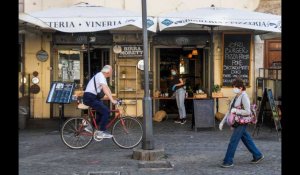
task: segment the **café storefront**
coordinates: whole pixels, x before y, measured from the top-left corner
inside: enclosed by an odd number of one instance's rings
[[[254,83],[254,51],[253,47],[254,41],[254,35],[253,31],[245,29],[223,31],[218,29],[213,32],[207,28],[201,28],[195,31],[196,25],[193,30],[158,31],[155,33],[149,32],[149,52],[150,72],[152,72],[151,96],[153,97],[156,91],[160,91],[160,93],[171,98],[171,93],[168,86],[169,68],[176,67],[180,72],[180,74],[185,81],[188,92],[187,96],[192,99],[199,90],[205,94],[208,99],[211,98],[212,86],[216,84],[225,85],[222,91],[226,96],[230,97],[230,87],[228,83],[234,76],[243,73],[244,79],[248,81],[248,87],[253,87]],[[114,91],[117,96],[123,98],[128,99],[128,109],[129,115],[142,116],[143,80],[143,72],[137,68],[138,61],[142,59],[141,55],[129,55],[123,56],[115,50],[116,46],[121,46],[121,51],[127,48],[141,48],[142,42],[142,36],[141,31],[131,28],[123,29],[121,30],[110,30],[99,32],[77,33],[63,33],[57,32],[53,33],[51,38],[46,41],[50,45],[49,52],[50,59],[47,61],[50,78],[43,88],[49,89],[51,81],[71,81],[76,83],[76,90],[83,90],[88,78],[86,72],[90,72],[90,77],[104,65],[109,64],[113,65],[115,71],[113,76],[110,80],[110,85],[114,87]],[[153,115],[157,110],[164,109],[169,110],[168,113],[176,113],[176,109],[175,100],[164,101],[162,100],[153,100]],[[229,46],[238,47],[233,49],[243,50],[239,47],[244,47],[249,50],[242,55],[245,61],[239,62],[235,60],[231,60],[226,56]],[[79,116],[75,109],[77,107],[72,102],[69,109],[66,107],[65,116]],[[58,107],[55,103],[51,108],[49,117],[54,117],[59,116]],[[246,40],[242,41],[235,41],[230,39],[246,35]],[[221,112],[226,111],[226,100],[224,99],[222,103]],[[238,44],[229,44],[229,42],[242,42],[242,45]],[[235,71],[241,66],[244,66],[242,70]],[[189,109],[191,102],[187,101],[187,106]],[[252,89],[247,90],[249,94],[252,94]],[[123,78],[123,72],[127,73]],[[197,53],[193,54],[194,49]],[[229,35],[233,37],[225,37]],[[45,101],[43,98],[41,102]]]

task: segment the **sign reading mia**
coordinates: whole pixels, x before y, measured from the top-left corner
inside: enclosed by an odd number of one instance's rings
[[[224,34],[223,37],[224,44],[223,55],[223,76],[222,85],[225,86],[231,86],[232,81],[237,77],[242,78],[246,86],[249,86],[249,76],[250,68],[251,38],[251,34]]]

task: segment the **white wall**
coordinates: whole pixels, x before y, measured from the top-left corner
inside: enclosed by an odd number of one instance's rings
[[[156,16],[165,13],[173,11],[177,11],[193,9],[203,7],[210,7],[212,3],[217,7],[232,7],[240,9],[246,9],[253,10],[257,8],[260,0],[147,0],[147,12],[149,16]],[[83,0],[24,0],[25,2],[25,12],[36,11],[42,10],[55,7],[65,7],[70,6],[76,4],[80,2],[86,2],[91,4],[109,7],[124,9],[141,13],[141,4],[142,0]]]

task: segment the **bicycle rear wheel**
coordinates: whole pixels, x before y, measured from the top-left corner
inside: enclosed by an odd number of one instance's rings
[[[70,118],[72,119],[68,119],[63,125],[61,129],[61,138],[64,144],[73,149],[80,149],[85,147],[92,141],[93,137],[93,131],[91,123],[87,120],[83,118]],[[89,128],[90,129],[85,129],[85,128]]]
[[[137,119],[130,117],[122,117],[116,121],[112,129],[113,140],[115,144],[117,144],[119,147],[128,149],[136,147],[141,141],[142,140],[143,132],[142,125]]]

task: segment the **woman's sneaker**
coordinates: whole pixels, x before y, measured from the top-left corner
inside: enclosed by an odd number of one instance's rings
[[[180,124],[185,124],[186,122],[186,118],[182,118],[184,119],[181,119]]]
[[[263,154],[260,158],[251,160],[251,163],[254,164],[258,163],[262,160],[264,159],[264,155]]]
[[[179,118],[175,120],[174,123],[181,123],[181,119]]]
[[[111,138],[114,136],[104,131],[96,131],[96,138],[100,139],[105,138]]]
[[[233,166],[233,163],[229,164],[230,163],[222,163],[220,166],[223,168],[228,168]]]

